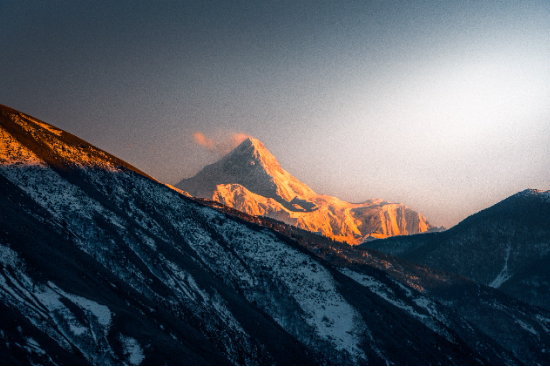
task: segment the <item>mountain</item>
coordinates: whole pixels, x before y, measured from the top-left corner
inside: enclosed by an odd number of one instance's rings
[[[18,111],[0,105],[0,305],[0,359],[5,364],[35,364],[112,365],[116,364],[175,365],[282,364],[286,365],[353,364],[514,364],[547,364],[550,359],[550,312],[512,299],[496,290],[454,275],[433,270],[369,250],[356,249],[269,218],[253,217],[211,201],[192,198],[151,178],[129,164],[68,133]]]
[[[454,227],[444,232],[418,235],[407,238],[399,237],[365,243],[362,247],[374,249],[391,254],[435,268],[456,273],[498,289],[531,304],[550,309],[550,233],[550,191],[533,190],[527,189],[467,218]]]
[[[366,201],[359,204],[352,204],[327,195],[318,195],[305,184],[299,181],[281,167],[277,160],[258,139],[248,138],[219,161],[204,168],[195,176],[181,181],[175,186],[188,192],[193,196],[211,199],[249,214],[273,218],[309,231],[318,233],[338,241],[344,241],[350,244],[358,244],[370,238],[384,238],[390,236],[419,233],[435,230],[423,216],[402,204],[390,203],[379,199]]]
[[[219,183],[236,183],[253,190],[256,194],[273,199],[290,208],[294,207],[289,203],[295,198],[306,201],[316,195],[308,186],[300,182],[286,171],[282,169],[276,158],[271,154],[259,140],[252,138],[247,138],[240,145],[217,162],[204,168],[199,174],[192,178],[181,181],[175,186],[179,188],[185,187],[190,194],[198,197],[211,198]]]

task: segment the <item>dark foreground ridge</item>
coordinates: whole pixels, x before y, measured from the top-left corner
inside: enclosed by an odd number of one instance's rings
[[[468,280],[369,251],[358,251],[336,242],[322,240],[279,222],[239,215],[222,206],[189,198],[171,189],[99,149],[28,115],[2,107],[0,113],[0,311],[0,359],[6,364],[132,364],[209,365],[244,364],[250,365],[385,364],[547,364],[550,350],[550,313]]]

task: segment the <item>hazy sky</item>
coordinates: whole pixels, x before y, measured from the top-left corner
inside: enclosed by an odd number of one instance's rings
[[[66,130],[126,160],[161,180],[173,184],[220,158],[216,145],[227,150],[236,134],[249,134],[261,140],[287,170],[317,192],[356,202],[376,197],[403,203],[425,215],[432,224],[450,226],[524,188],[550,189],[550,1],[395,1],[103,1],[0,1],[0,103],[20,110]]]

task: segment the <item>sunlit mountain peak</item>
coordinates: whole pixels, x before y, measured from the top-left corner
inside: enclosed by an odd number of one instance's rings
[[[277,171],[282,170],[278,161],[265,146],[261,141],[255,138],[248,137],[232,151],[224,157],[221,161],[240,159],[250,159],[250,165],[261,164],[265,170]]]
[[[260,140],[248,136],[242,143],[216,163],[207,166],[195,176],[181,181],[176,186],[194,196],[211,199],[251,215],[258,215],[270,217],[312,232],[319,233],[335,240],[358,244],[369,238],[382,238],[390,236],[419,233],[434,229],[423,216],[400,203],[390,203],[381,199],[368,200],[359,204],[352,204],[332,196],[318,195],[307,185],[301,182],[281,167],[278,161]]]
[[[292,210],[292,200],[307,200],[317,195],[306,185],[298,180],[280,166],[278,161],[259,139],[249,137],[233,150],[216,163],[207,166],[194,177],[183,180],[175,186],[184,190],[197,197],[212,198],[218,184],[239,184],[256,194],[273,199]]]

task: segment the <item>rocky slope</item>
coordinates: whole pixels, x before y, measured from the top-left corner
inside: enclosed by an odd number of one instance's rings
[[[436,363],[440,364],[517,363],[514,351],[506,348],[468,322],[443,307],[434,313],[430,302],[415,302],[419,295],[415,289],[380,274],[374,276],[379,291],[390,292],[398,284],[408,290],[407,296],[382,294],[354,279],[354,275],[315,256],[297,243],[274,232],[206,207],[140,173],[133,167],[71,135],[24,114],[2,107],[0,119],[1,141],[0,188],[0,308],[5,316],[0,323],[0,354],[4,362],[19,364],[295,364]]]
[[[317,194],[305,184],[299,181],[282,168],[276,159],[261,142],[253,138],[249,138],[219,161],[206,167],[195,176],[181,181],[176,186],[194,196],[211,199],[249,214],[270,217],[312,232],[316,232],[333,239],[355,245],[369,238],[384,238],[390,236],[420,233],[434,229],[423,216],[401,204],[389,203],[379,199],[357,204],[348,203],[335,197]]]
[[[528,189],[514,195],[491,207],[469,217],[451,229],[441,233],[418,235],[407,238],[401,237],[365,243],[363,247],[375,249],[446,271],[453,272],[498,289],[524,301],[541,307],[550,308],[550,268],[548,264],[550,260],[550,191],[532,190]]]
[[[547,364],[550,348],[550,313],[513,300],[495,290],[369,251],[357,251],[326,239],[316,242],[314,234],[273,222],[275,231],[250,222],[267,223],[268,219],[227,214],[233,210],[218,203],[203,201],[213,209],[144,175],[130,165],[69,134],[22,113],[0,106],[0,309],[5,317],[0,318],[0,359],[7,364],[140,364],[153,365],[302,364]],[[294,240],[283,235],[289,229]]]

